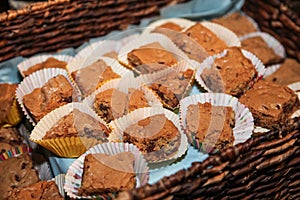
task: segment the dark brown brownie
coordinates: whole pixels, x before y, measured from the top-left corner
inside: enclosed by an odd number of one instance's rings
[[[255,121],[255,125],[271,129],[278,128],[285,123],[288,117],[295,111],[299,108],[299,101],[298,97],[291,89],[286,86],[282,86],[268,81],[260,80],[249,90],[238,100],[242,103],[247,106],[253,115]]]
[[[12,106],[13,106],[13,102],[15,99],[15,93],[17,86],[17,84],[11,84],[1,83],[0,86],[0,124],[1,125],[5,124],[7,120],[6,119],[11,110]]]
[[[115,155],[100,154],[102,153],[93,154],[89,154],[85,157],[84,164],[81,186],[78,191],[78,194],[82,196],[91,195],[97,195],[105,193],[116,192],[132,189],[136,186],[136,176],[134,170],[134,166],[135,158],[133,154],[129,152],[123,152]]]
[[[203,146],[211,148],[216,148],[219,150],[232,146],[234,141],[233,129],[235,125],[235,115],[233,109],[230,107],[217,106],[213,106],[209,103],[199,103],[197,104],[188,106],[187,110],[186,119],[187,130],[194,138],[200,142]]]
[[[66,69],[66,67],[67,63],[63,61],[58,60],[52,57],[49,58],[45,61],[37,64],[31,67],[25,71],[23,73],[24,76],[27,76],[34,72],[35,72],[42,69],[51,68],[59,68]]]
[[[261,60],[264,65],[269,65],[276,64],[282,62],[284,58],[276,54],[273,49],[269,47],[262,37],[258,36],[254,37],[252,37],[244,40],[241,42],[242,48],[253,53],[254,54]]]
[[[82,112],[75,108],[72,112],[65,116],[60,119],[53,127],[48,130],[43,138],[44,139],[52,139],[64,137],[83,137],[94,138],[98,140],[104,142],[108,142],[107,138],[110,134],[111,130],[105,126],[105,125],[98,121],[94,118],[87,114]]]
[[[1,162],[0,163],[0,175],[1,173],[0,180],[1,185],[0,190],[0,199],[6,199],[14,188],[20,188],[28,186],[39,181],[39,178],[37,172],[35,171],[33,167],[33,163],[29,155],[27,154],[23,154],[17,157],[10,158]]]
[[[36,88],[30,93],[23,96],[23,101],[24,105],[36,122],[40,121],[40,119],[53,110],[68,103],[72,102],[72,100],[77,98],[76,92],[74,91],[73,87],[64,75],[57,75],[49,80],[40,88]]]
[[[21,200],[25,199],[27,200],[32,199],[49,200],[53,199],[54,200],[64,200],[64,199],[59,192],[58,188],[54,181],[41,181],[30,185],[26,187],[15,189],[13,190],[11,195],[9,196],[8,200]]]
[[[226,55],[222,57],[215,59],[214,64],[210,69],[206,68],[202,71],[201,77],[209,89],[214,92],[224,92],[231,95],[235,96],[239,96],[243,94],[252,81],[257,77],[257,72],[254,66],[249,59],[244,56],[241,51],[239,47],[230,47],[227,51]]]
[[[248,33],[255,32],[257,31],[256,27],[254,25],[247,17],[240,14],[241,13],[236,12],[236,13],[229,14],[229,15],[218,18],[212,19],[212,22],[217,23],[231,30],[240,37]]]
[[[163,160],[172,157],[178,150],[180,144],[180,140],[181,136],[176,126],[163,114],[159,114],[152,116],[141,120],[136,123],[131,125],[127,127],[123,134],[123,141],[126,142],[131,143],[137,146],[144,155],[147,160],[153,162]]]
[[[1,127],[0,130],[0,153],[2,153],[12,149],[15,147],[18,147],[22,145],[23,143],[22,144],[23,139],[22,138],[18,132],[19,131],[15,128],[11,127],[4,128],[6,127]]]
[[[163,76],[153,81],[153,83],[148,87],[151,89],[158,95],[160,99],[165,105],[166,106],[173,109],[177,107],[187,88],[190,83],[190,81],[193,77],[194,71],[190,69],[186,69],[188,70],[184,71],[177,73],[177,72],[173,70],[165,76]]]
[[[274,72],[274,73],[267,77],[266,78],[267,81],[269,81],[282,85],[288,85],[300,81],[300,64],[297,60],[289,58],[288,58],[284,60],[284,62],[279,66],[281,67]]]

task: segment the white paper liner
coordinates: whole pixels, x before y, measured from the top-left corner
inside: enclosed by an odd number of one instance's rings
[[[247,39],[255,37],[260,36],[274,52],[279,56],[283,58],[287,57],[286,56],[285,50],[283,46],[279,41],[269,34],[264,32],[254,32],[245,35],[239,38],[241,42]]]
[[[72,102],[74,103],[69,103],[54,110],[41,119],[38,124],[34,127],[30,136],[30,140],[34,141],[41,140],[42,140],[48,130],[55,126],[56,124],[61,118],[70,113],[75,109],[77,109],[80,111],[89,115],[104,125],[108,128],[110,127],[91,109],[86,105],[84,103],[76,102]]]
[[[183,29],[187,28],[188,27],[193,26],[196,22],[189,20],[181,18],[169,18],[167,19],[161,19],[154,22],[150,24],[146,27],[142,33],[143,34],[148,34],[156,28],[166,23],[170,22],[178,25]]]
[[[214,65],[214,61],[216,58],[220,58],[225,56],[227,52],[227,50],[225,50],[219,54],[212,56],[211,56],[206,59],[201,63],[200,64],[196,72],[195,78],[198,83],[206,90],[211,93],[212,91],[206,85],[204,81],[201,77],[201,75],[204,69],[206,68],[211,69],[212,65],[213,63]],[[253,54],[252,53],[242,49],[242,51],[243,55],[251,61],[255,68],[258,73],[257,77],[254,81],[256,82],[257,80],[262,78],[265,72],[265,67],[261,61]]]
[[[156,33],[153,33],[149,34],[144,34],[133,40],[132,40],[122,47],[119,52],[118,59],[122,64],[130,68],[132,68],[129,63],[127,59],[127,54],[133,50],[145,45],[155,42],[159,42],[162,47],[169,52],[172,53],[177,60],[178,61],[184,60],[188,61],[189,59],[170,39],[162,34]]]
[[[254,120],[252,115],[248,108],[244,105],[239,102],[237,98],[233,97],[233,96],[222,93],[202,93],[204,94],[193,95],[185,98],[181,100],[180,105],[180,115],[181,119],[180,121],[183,128],[188,136],[189,142],[192,143],[193,141],[192,136],[188,132],[186,126],[186,118],[187,110],[189,105],[196,105],[199,103],[203,103],[207,102],[212,104],[214,106],[221,106],[232,107],[235,114],[235,127],[233,128],[234,140],[234,145],[244,142],[251,137],[254,126]]]
[[[61,195],[64,197],[65,197],[64,187],[65,179],[65,174],[60,174],[56,176],[55,175],[54,180],[55,182]]]
[[[267,66],[264,74],[264,78],[265,78],[271,75],[278,70],[281,66],[281,64],[275,64],[277,65],[272,65],[268,67]]]
[[[201,22],[201,24],[211,31],[219,38],[225,42],[227,46],[236,46],[240,47],[241,45],[239,38],[238,39],[237,35],[227,28],[218,24],[212,22],[204,21],[205,22]]]
[[[137,123],[139,121],[148,117],[153,116],[159,114],[164,114],[168,120],[172,121],[178,130],[180,135],[181,135],[180,141],[180,145],[177,150],[176,154],[168,158],[154,162],[149,161],[149,163],[154,164],[151,166],[155,168],[155,165],[159,166],[163,163],[169,164],[173,162],[178,158],[182,156],[186,151],[188,146],[187,138],[182,129],[180,125],[179,116],[174,113],[166,109],[158,107],[150,107],[146,108],[141,108],[134,111],[124,116],[113,121],[109,124],[114,130],[115,133],[121,140],[123,136],[123,132],[127,129],[126,128],[133,124]]]
[[[150,74],[148,74],[142,75],[136,78],[142,83],[148,86],[149,86],[153,83],[155,83],[155,79],[156,80],[162,77],[166,76],[170,73],[174,71],[178,73],[186,70],[189,69],[195,70],[200,64],[197,62],[193,60],[189,60],[187,61],[183,60],[181,61],[169,68]],[[182,95],[182,99],[183,98],[189,94],[190,90],[192,87],[192,83],[194,79],[194,75],[193,75],[186,88],[186,89]],[[173,108],[163,102],[161,103],[165,104],[163,105],[171,109],[174,109],[178,107],[179,105],[177,107]],[[162,102],[161,98],[157,97],[161,100]],[[181,100],[179,99],[178,99],[179,101]]]
[[[31,74],[27,77],[25,77],[23,81],[19,84],[17,89],[16,92],[16,96],[17,100],[21,107],[26,117],[32,124],[34,126],[36,125],[35,121],[34,121],[25,107],[23,103],[23,96],[32,92],[35,88],[40,88],[45,84],[52,78],[58,75],[62,75],[65,76],[74,89],[74,94],[77,93],[77,95],[79,90],[78,90],[76,85],[74,85],[70,79],[66,70],[57,68],[48,68],[50,69],[46,69],[40,70]],[[78,97],[74,96],[73,97],[73,101],[78,101]]]
[[[96,198],[96,196],[78,196],[78,190],[81,186],[83,172],[84,162],[85,156],[89,154],[103,153],[105,154],[114,155],[123,152],[130,152],[134,154],[135,160],[134,167],[134,171],[136,174],[137,183],[136,187],[140,187],[144,185],[148,182],[149,176],[149,169],[146,161],[141,153],[136,146],[126,143],[106,143],[104,144],[100,144],[93,147],[87,151],[81,156],[76,160],[75,160],[69,168],[67,173],[65,177],[65,183],[64,188],[68,196],[72,198],[88,198],[86,199]]]
[[[23,72],[28,70],[31,67],[36,64],[41,63],[47,60],[48,58],[52,57],[58,60],[66,62],[67,64],[72,61],[74,57],[66,55],[56,55],[48,54],[46,55],[42,55],[34,56],[30,58],[26,59],[17,65],[19,71],[22,76],[25,77],[23,73]]]
[[[94,109],[93,104],[94,104],[96,95],[106,90],[110,89],[115,88],[127,94],[128,92],[128,88],[133,88],[141,90],[145,95],[146,100],[147,100],[150,107],[162,107],[161,103],[155,94],[148,88],[142,85],[137,79],[132,76],[134,75],[130,75],[119,79],[115,79],[108,82],[107,82],[99,88],[93,93],[89,96],[84,99],[83,103],[87,105],[91,108]]]
[[[298,97],[300,101],[300,92],[296,92],[300,90],[300,82],[295,82],[297,83],[294,83],[287,86],[294,91],[298,96]],[[264,128],[259,126],[255,126],[254,132],[257,133],[264,133],[270,131],[270,129]],[[296,111],[289,117],[291,118],[300,117],[300,109]]]
[[[131,40],[137,37],[138,37],[139,34],[134,34],[123,38],[122,39],[117,41],[113,40],[103,40],[95,42],[92,43],[87,46],[81,50],[76,54],[75,59],[82,58],[80,59],[88,57],[92,54],[90,53],[92,53],[96,55],[96,57],[100,57],[109,52],[114,51],[118,53],[121,47]]]

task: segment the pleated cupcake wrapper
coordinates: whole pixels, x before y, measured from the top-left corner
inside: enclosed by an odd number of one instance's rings
[[[150,107],[146,108],[141,108],[134,111],[133,111],[127,115],[124,116],[111,122],[110,121],[110,125],[114,130],[116,135],[122,140],[123,134],[127,127],[138,122],[139,121],[148,117],[149,117],[160,114],[164,114],[168,120],[169,120],[175,125],[179,132],[180,136],[180,145],[175,155],[171,156],[171,157],[160,160],[154,162],[148,161],[151,165],[151,168],[155,168],[158,166],[165,165],[169,164],[173,162],[178,158],[182,156],[186,151],[188,146],[187,138],[182,129],[180,125],[179,116],[174,113],[166,109],[157,107]]]
[[[169,68],[150,74],[142,75],[138,77],[137,76],[138,81],[144,84],[149,87],[150,87],[152,83],[155,83],[155,80],[159,79],[162,77],[168,76],[168,74],[174,71],[178,73],[181,72],[183,72],[189,69],[194,70],[200,65],[198,62],[191,60],[187,60],[189,61],[182,60],[184,61],[181,61]],[[188,95],[192,87],[192,84],[194,80],[194,75],[193,75],[188,84],[184,92],[183,93],[181,98],[183,98]],[[179,105],[173,108],[169,105],[167,104],[153,91],[157,97],[165,107],[173,110],[179,108]],[[182,99],[178,99],[179,102]]]
[[[30,141],[29,137],[30,139],[30,133],[27,129],[24,124],[20,124],[19,128],[18,129],[18,130],[20,134],[24,139],[24,141],[23,142],[30,147],[30,148],[35,149],[38,147],[38,144],[35,143],[31,141]]]
[[[241,42],[247,39],[259,36],[260,37],[264,40],[271,49],[279,56],[283,58],[287,57],[286,56],[285,50],[282,44],[275,38],[269,34],[264,32],[254,32],[245,35],[239,38]],[[277,64],[273,65],[271,65],[266,68],[270,67],[277,66]]]
[[[135,34],[128,36],[116,41],[114,40],[103,40],[91,43],[87,46],[81,50],[76,54],[75,59],[81,58],[86,58],[90,56],[91,54],[92,53],[96,55],[96,58],[97,57],[101,57],[105,54],[109,52],[114,51],[118,53],[121,47],[131,40],[137,37],[138,37],[139,34]]]
[[[234,140],[234,145],[244,142],[251,137],[254,126],[254,120],[252,114],[247,107],[239,102],[237,98],[233,97],[233,96],[222,93],[202,93],[204,94],[193,95],[185,98],[181,100],[180,105],[180,120],[181,124],[187,135],[189,142],[196,148],[200,150],[204,150],[201,142],[188,132],[186,125],[186,118],[188,106],[192,105],[196,105],[201,102],[202,104],[206,102],[210,103],[214,106],[219,106],[232,107],[235,114],[235,127],[233,128]],[[207,149],[214,149],[211,147]]]
[[[280,68],[281,64],[274,64],[276,65],[272,65],[268,67],[267,66],[264,74],[264,78],[265,78],[271,75],[275,72]]]
[[[145,185],[148,181],[149,177],[149,169],[147,163],[142,154],[137,147],[131,144],[125,143],[113,143],[109,142],[111,143],[106,143],[97,145],[93,147],[87,151],[81,156],[76,160],[75,160],[69,168],[67,173],[65,177],[65,183],[64,188],[68,196],[72,198],[84,198],[88,199],[95,198],[98,196],[78,196],[78,190],[81,186],[83,172],[85,156],[89,154],[104,153],[102,154],[114,155],[123,152],[130,152],[134,155],[135,159],[134,166],[134,171],[136,175],[137,183],[136,187],[140,187]],[[108,193],[97,197],[102,197],[105,199],[105,197],[109,197]]]
[[[95,145],[99,143],[97,139],[93,138],[79,137],[71,136],[73,137],[64,137],[52,139],[43,139],[43,138],[48,130],[55,126],[58,121],[63,117],[71,113],[74,109],[78,109],[80,111],[89,115],[104,125],[109,128],[109,127],[96,113],[83,103],[77,103],[73,102],[75,103],[70,103],[60,107],[56,109],[48,114],[43,118],[41,120],[34,128],[30,136],[30,140],[34,142],[39,144],[57,155],[63,157],[78,157],[83,154],[86,150]]]
[[[166,23],[170,23],[169,22],[179,25],[182,29],[184,29],[188,27],[193,26],[196,22],[189,20],[181,18],[170,18],[166,19],[161,19],[154,22],[148,25],[145,29],[142,34],[147,34],[151,33],[154,29]]]
[[[65,174],[60,174],[56,176],[55,175],[54,180],[55,182],[61,195],[64,197],[65,197],[64,185],[65,183]]]
[[[31,93],[34,89],[39,88],[40,88],[44,85],[52,78],[58,75],[62,75],[67,78],[67,79],[74,89],[73,101],[78,101],[78,89],[76,85],[74,85],[68,76],[68,74],[66,70],[57,68],[50,68],[48,69],[40,70],[32,74],[25,78],[24,79],[18,86],[16,93],[17,100],[21,107],[27,119],[31,122],[34,127],[36,124],[35,120],[31,117],[30,112],[25,107],[23,103],[23,97],[27,94]]]
[[[296,92],[300,90],[300,82],[295,82],[297,83],[294,83],[287,86],[294,91],[298,96],[299,101],[300,99],[300,92]],[[259,126],[255,126],[254,132],[257,133],[264,133],[270,131],[270,129],[264,128]],[[293,113],[290,117],[291,118],[300,117],[300,109],[299,109]]]
[[[184,60],[188,61],[189,59],[185,54],[185,53],[180,50],[169,38],[162,34],[156,33],[153,33],[149,34],[144,34],[133,40],[132,40],[122,47],[119,52],[118,59],[121,64],[129,68],[134,70],[136,73],[140,74],[140,72],[130,65],[127,58],[128,53],[135,49],[137,49],[145,45],[156,42],[160,43],[160,44],[164,49],[173,54],[173,55],[177,60],[178,61]]]
[[[31,67],[37,64],[41,63],[45,61],[49,58],[52,57],[58,60],[63,61],[67,63],[71,62],[72,61],[74,57],[66,55],[59,55],[45,54],[47,55],[42,55],[34,56],[30,58],[26,59],[20,63],[19,62],[18,66],[17,66],[20,73],[23,77],[25,77],[23,73],[24,72],[28,70]]]
[[[201,63],[200,63],[199,67],[196,72],[195,78],[198,83],[206,90],[211,93],[212,91],[206,85],[204,81],[201,77],[201,75],[203,71],[205,68],[210,69],[214,63],[214,61],[216,58],[220,58],[225,56],[227,52],[227,50],[225,50],[219,54],[212,56],[211,56],[206,59]],[[253,54],[252,53],[242,49],[242,52],[245,57],[249,59],[254,66],[258,74],[257,77],[250,82],[247,89],[250,89],[255,82],[263,77],[265,72],[265,67],[261,61]]]
[[[5,123],[1,126],[4,127],[9,127],[18,125],[21,121],[23,117],[23,113],[16,99],[14,99],[12,105],[12,106],[5,119]]]
[[[136,90],[141,90],[145,95],[145,97],[150,107],[162,107],[162,105],[160,101],[154,93],[147,87],[140,83],[137,79],[132,76],[134,75],[130,75],[119,79],[115,79],[108,82],[107,82],[98,89],[92,94],[86,98],[84,99],[83,103],[89,106],[90,108],[94,109],[93,103],[94,105],[96,95],[109,89],[117,89],[126,94],[128,93],[128,89],[131,88],[138,89]]]
[[[32,149],[28,146],[24,144],[22,144],[20,145],[2,153],[1,152],[0,158],[0,162],[6,160],[10,158],[16,157],[22,154],[27,153],[31,153],[32,151]]]

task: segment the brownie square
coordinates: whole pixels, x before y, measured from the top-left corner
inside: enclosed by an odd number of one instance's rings
[[[102,153],[93,154],[89,154],[85,157],[84,164],[82,180],[81,186],[78,191],[78,194],[82,196],[89,195],[97,195],[105,193],[115,192],[127,190],[135,188],[136,182],[136,178],[134,170],[134,155],[129,152],[124,152],[114,155],[100,154]]]
[[[14,188],[21,188],[37,182],[39,181],[39,178],[37,173],[35,169],[34,168],[33,163],[29,155],[27,154],[23,154],[17,157],[10,158],[1,162],[0,163],[0,175],[1,173],[0,180],[1,184],[0,191],[0,199],[4,199],[8,197],[8,196]]]
[[[13,147],[17,147],[23,144],[22,142],[23,140],[19,133],[17,129],[12,127],[1,127],[0,130],[0,149],[1,153],[7,152],[6,151],[15,148]]]
[[[283,125],[284,125],[288,117],[295,111],[299,108],[299,101],[298,97],[291,89],[286,86],[283,86],[263,80],[260,80],[249,90],[239,99],[240,102],[248,107],[252,114],[253,114],[255,125],[271,129],[278,128]]]

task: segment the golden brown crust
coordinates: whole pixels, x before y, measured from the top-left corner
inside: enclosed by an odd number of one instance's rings
[[[15,99],[15,93],[17,86],[17,84],[11,84],[1,83],[0,86],[0,121],[0,125],[3,123],[5,123],[5,119],[9,113],[12,107],[13,103],[13,102]]]

